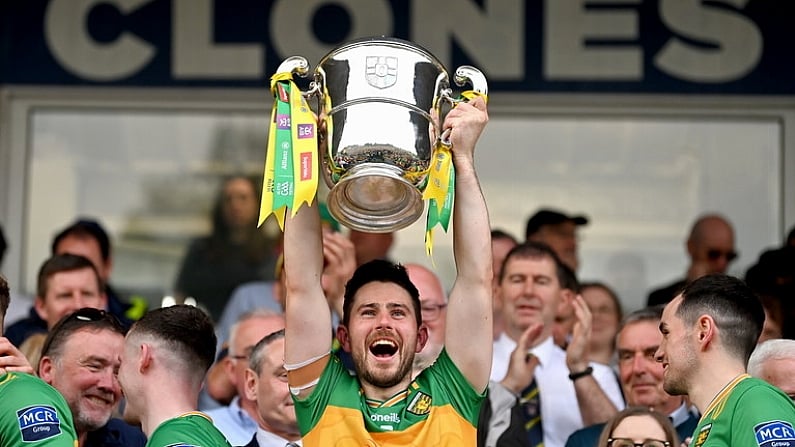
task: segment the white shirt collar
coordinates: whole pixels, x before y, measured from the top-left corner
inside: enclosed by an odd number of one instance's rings
[[[683,402],[679,407],[672,412],[669,416],[674,426],[678,426],[686,421],[690,418],[691,414],[686,403]]]
[[[292,442],[300,446],[302,443],[300,439],[295,441],[290,441],[270,432],[267,431],[259,427],[256,432],[256,436],[257,442],[260,447],[284,447],[288,442]]]

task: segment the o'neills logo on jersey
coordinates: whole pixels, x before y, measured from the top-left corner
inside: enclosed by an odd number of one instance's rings
[[[791,423],[779,420],[763,422],[754,427],[755,435],[757,443],[760,447],[791,447],[795,446],[795,431]]]
[[[53,407],[41,405],[42,406],[32,406],[21,409],[17,411],[18,425],[24,442],[33,442],[42,440],[59,435],[61,433],[60,422],[56,411]]]
[[[373,422],[380,423],[393,423],[397,424],[400,423],[400,416],[396,413],[391,413],[387,414],[370,414],[370,418]]]

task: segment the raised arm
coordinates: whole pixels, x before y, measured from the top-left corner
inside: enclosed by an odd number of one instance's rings
[[[452,129],[450,137],[452,142],[453,161],[455,168],[455,200],[453,212],[453,225],[454,253],[457,275],[449,297],[445,338],[445,343],[448,354],[476,390],[483,391],[488,384],[492,354],[492,268],[489,218],[485,202],[474,167],[474,155],[475,145],[488,120],[487,107],[483,98],[477,98],[468,103],[461,103],[447,114],[443,128]]]
[[[581,415],[585,426],[605,422],[617,412],[616,404],[612,401],[605,390],[597,379],[593,372],[578,378],[573,382]],[[586,352],[591,335],[592,323],[592,315],[586,303],[581,295],[576,295],[573,304],[577,321],[574,326],[571,340],[567,348],[566,364],[572,374],[584,373],[590,367]],[[619,398],[621,390],[615,389],[613,395]],[[618,387],[617,382],[611,377],[607,377],[610,381]]]
[[[321,277],[323,269],[323,253],[321,228],[317,204],[313,203],[312,207],[302,206],[296,216],[286,218],[284,236],[284,267],[286,286],[285,366],[288,370],[288,383],[294,389],[300,389],[299,396],[304,396],[310,393],[313,388],[312,384],[319,376],[327,362],[332,340],[331,318],[328,304],[321,285]]]

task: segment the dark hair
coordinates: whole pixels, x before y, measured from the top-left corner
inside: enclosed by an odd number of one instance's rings
[[[225,219],[224,212],[225,191],[228,184],[234,180],[244,180],[250,185],[254,195],[256,204],[260,204],[261,190],[259,180],[255,177],[243,175],[234,175],[224,178],[219,189],[213,205],[211,218],[212,222],[212,233],[207,239],[206,252],[209,259],[226,259],[230,250],[238,251],[242,249],[238,246],[230,247],[231,228]],[[267,236],[257,227],[256,217],[251,224],[246,242],[243,247],[244,257],[248,262],[261,262],[267,258],[275,255],[276,242]]]
[[[606,284],[602,282],[596,281],[586,282],[580,283],[580,292],[587,288],[596,288],[600,289],[606,293],[612,301],[616,309],[618,320],[619,322],[624,318],[622,305],[620,300],[616,292],[610,287]]]
[[[0,274],[0,327],[2,327],[2,323],[8,308],[10,301],[10,292],[7,280]]]
[[[375,281],[389,283],[393,283],[403,288],[411,297],[418,328],[422,324],[421,307],[418,290],[411,281],[406,270],[402,265],[383,260],[373,260],[358,267],[351,278],[346,285],[344,295],[342,324],[347,326],[349,322],[355,295],[362,286]]]
[[[608,440],[612,438],[612,435],[615,429],[624,419],[634,416],[649,416],[656,420],[665,433],[666,439],[661,441],[667,441],[670,447],[677,447],[680,445],[678,435],[668,415],[664,415],[647,407],[635,406],[637,407],[629,407],[619,412],[609,419],[601,433],[597,446],[602,447],[608,447]]]
[[[122,336],[126,335],[126,330],[121,324],[115,316],[103,310],[92,308],[83,308],[65,316],[49,331],[45,340],[42,346],[41,357],[47,356],[56,360],[60,358],[63,354],[63,347],[72,335],[82,330],[88,330],[92,332],[98,332],[104,330],[110,331],[118,334]]]
[[[37,294],[41,299],[45,299],[48,289],[48,282],[51,277],[58,273],[80,270],[88,268],[93,272],[96,278],[99,292],[104,291],[104,284],[92,262],[83,256],[71,254],[61,254],[59,255],[54,255],[45,261],[40,268],[38,275],[37,288]]]
[[[687,285],[682,292],[682,300],[676,314],[687,325],[693,325],[700,316],[706,314],[711,316],[720,330],[724,348],[746,364],[760,336],[765,318],[763,306],[752,290],[740,279],[722,274],[712,274],[697,279]]]
[[[258,375],[261,373],[263,360],[267,351],[267,346],[279,339],[283,339],[285,336],[285,332],[284,328],[267,335],[257,342],[249,355],[249,368],[253,370]]]
[[[501,283],[505,275],[505,267],[509,261],[515,258],[550,258],[554,263],[556,272],[556,276],[561,288],[570,290],[576,293],[580,292],[580,286],[576,276],[573,270],[562,262],[557,254],[545,243],[534,241],[527,241],[513,247],[506,256],[500,269],[499,282]]]
[[[96,220],[88,218],[80,218],[57,234],[53,240],[50,253],[55,254],[58,246],[62,240],[69,236],[74,236],[80,238],[89,238],[93,239],[98,243],[103,261],[108,261],[111,253],[110,241],[107,233],[101,225]]]
[[[511,241],[515,243],[518,243],[517,239],[512,235],[504,230],[495,228],[491,230],[491,238],[492,240],[499,239],[506,239]]]
[[[129,332],[130,336],[139,335],[150,336],[166,343],[173,356],[177,356],[184,365],[204,375],[214,360],[217,341],[212,321],[206,313],[197,307],[186,305],[175,305],[150,311],[133,324]]]

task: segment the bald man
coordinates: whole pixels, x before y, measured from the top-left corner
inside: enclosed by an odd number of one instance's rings
[[[705,275],[718,273],[725,274],[730,264],[738,256],[735,247],[734,231],[730,222],[724,217],[717,214],[706,214],[701,216],[694,222],[686,243],[686,249],[691,261],[685,277],[666,286],[655,290],[649,294],[647,302],[649,306],[669,303],[683,288],[686,284]]]
[[[446,328],[446,318],[447,296],[439,278],[434,272],[419,264],[405,264],[405,268],[411,281],[418,290],[421,307],[422,322],[428,329],[428,341],[421,351],[415,355],[413,365],[413,372],[415,376],[434,362],[444,346],[444,336]]]

